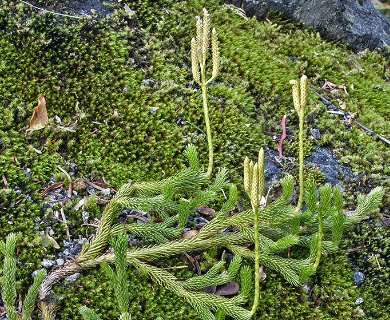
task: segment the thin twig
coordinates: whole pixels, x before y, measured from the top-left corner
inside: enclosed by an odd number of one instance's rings
[[[57,167],[60,171],[64,173],[68,179],[68,181],[70,181],[71,183],[72,180],[69,174],[59,165],[57,165]]]
[[[150,222],[149,221],[147,218],[132,214],[126,215],[127,218],[132,218],[140,220],[146,223]]]
[[[8,184],[8,182],[5,175],[3,173],[2,177],[5,188]]]
[[[36,9],[46,12],[51,13],[55,15],[63,16],[72,18],[81,19],[85,18],[89,19],[92,17],[88,15],[82,16],[76,16],[65,14],[58,13],[41,8],[31,4],[25,1],[21,0],[18,0],[21,2]]]
[[[63,207],[63,205],[60,210],[63,222],[65,224],[66,230],[66,234],[68,238],[69,243],[70,241],[70,234],[69,229],[65,215]]]
[[[373,136],[377,136],[380,140],[390,145],[390,140],[370,129],[366,127],[356,120],[354,120],[352,116],[348,113],[343,111],[340,111],[338,107],[336,106],[330,101],[325,98],[315,91],[316,90],[311,89],[319,98],[322,102],[324,104],[332,109],[333,110],[328,110],[329,113],[335,113],[341,115],[342,115],[347,118],[352,118],[354,123],[360,128],[364,130],[365,132],[369,133]]]

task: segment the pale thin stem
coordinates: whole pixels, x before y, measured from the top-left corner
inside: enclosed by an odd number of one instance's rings
[[[250,313],[251,317],[255,314],[259,303],[260,295],[260,276],[259,272],[260,266],[260,250],[259,235],[258,237],[259,231],[259,207],[257,206],[253,208],[254,218],[254,224],[255,246],[255,295],[253,305]]]
[[[317,255],[316,260],[314,264],[314,269],[316,269],[319,265],[321,259],[322,247],[323,229],[322,213],[321,210],[318,210],[318,235],[319,239],[318,240]]]
[[[206,173],[207,178],[211,177],[212,172],[213,168],[213,151],[212,138],[210,122],[209,117],[209,113],[207,99],[207,88],[205,74],[205,65],[201,66],[201,72],[202,90],[203,108],[205,120],[208,146],[208,152],[209,156],[208,169]]]
[[[304,133],[304,111],[302,108],[299,113],[299,191],[299,196],[298,203],[296,208],[296,212],[299,212],[301,208],[303,203],[304,189],[304,149],[303,145]]]

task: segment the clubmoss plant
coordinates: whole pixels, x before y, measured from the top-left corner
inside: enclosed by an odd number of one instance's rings
[[[211,76],[208,80],[206,74],[206,59],[208,55],[210,40],[210,26],[211,22],[210,15],[205,8],[203,11],[203,19],[197,16],[196,29],[196,37],[191,39],[191,54],[192,72],[195,82],[201,86],[202,92],[203,108],[206,128],[207,138],[209,157],[208,168],[206,173],[207,177],[211,176],[213,168],[213,163],[214,159],[213,152],[212,136],[209,115],[207,96],[207,85],[217,77],[219,73],[219,52],[217,36],[215,29],[213,28],[211,32],[212,71]]]
[[[251,317],[255,314],[259,303],[260,293],[260,241],[258,236],[259,232],[259,214],[260,202],[263,196],[264,189],[265,185],[264,172],[264,151],[262,147],[259,152],[258,161],[257,163],[250,162],[248,157],[245,158],[244,163],[244,185],[245,191],[250,199],[254,218],[255,249],[255,295],[253,305],[251,311]]]
[[[178,239],[189,215],[201,204],[208,203],[213,200],[219,190],[227,186],[227,170],[221,169],[217,174],[214,182],[210,184],[203,172],[199,170],[199,162],[195,148],[190,145],[186,151],[190,166],[171,178],[160,181],[127,184],[121,187],[104,212],[95,237],[90,243],[85,245],[76,260],[50,273],[41,286],[40,293],[41,302],[40,307],[44,313],[53,316],[54,305],[47,305],[44,299],[54,284],[64,277],[79,271],[93,267],[101,263],[115,261],[115,254],[105,253],[110,238],[125,230],[155,244],[127,251],[126,257],[128,263],[150,277],[156,282],[187,301],[203,319],[214,319],[213,311],[219,311],[236,319],[250,319],[255,313],[259,298],[259,278],[255,275],[257,281],[254,306],[250,312],[243,307],[248,298],[248,281],[244,280],[243,288],[240,294],[233,299],[227,299],[222,297],[204,293],[202,289],[211,285],[222,285],[234,279],[241,267],[243,258],[254,260],[258,271],[260,264],[280,272],[290,282],[296,285],[300,284],[300,273],[306,273],[310,266],[309,261],[285,258],[278,255],[287,248],[298,243],[298,237],[291,235],[287,227],[296,218],[292,207],[288,203],[293,191],[293,186],[291,178],[282,181],[283,189],[282,197],[268,206],[260,209],[260,196],[263,192],[264,186],[263,169],[263,151],[259,152],[259,164],[248,165],[252,172],[249,176],[247,164],[245,185],[250,188],[250,196],[253,206],[252,210],[240,212],[232,216],[228,216],[231,207],[237,200],[237,188],[231,184],[227,201],[209,222],[190,238]],[[184,251],[203,250],[217,247],[227,247],[235,256],[227,269],[227,273],[219,273],[223,263],[218,263],[204,274],[181,281],[168,272],[152,264],[155,260],[174,256]],[[164,222],[153,222],[146,224],[131,223],[126,226],[116,222],[116,216],[124,208],[130,207],[142,212],[149,212],[154,215],[165,218]],[[255,243],[255,253],[242,246],[249,241]],[[226,228],[233,225],[239,229],[235,232],[225,232]],[[242,279],[248,279],[244,270]]]
[[[0,252],[4,255],[3,276],[1,279],[1,296],[4,303],[5,311],[9,320],[29,320],[35,308],[35,301],[37,297],[39,287],[45,276],[44,270],[40,270],[35,276],[33,284],[29,289],[23,302],[20,310],[16,310],[14,306],[15,306],[17,298],[16,285],[16,261],[15,257],[16,241],[16,234],[12,233],[6,237],[6,242],[0,241]]]
[[[297,213],[301,208],[303,203],[304,189],[304,134],[304,128],[305,110],[307,103],[307,77],[304,75],[302,75],[299,88],[297,80],[290,80],[290,84],[292,85],[292,91],[294,107],[299,117],[299,197],[296,209]]]
[[[131,316],[129,312],[129,288],[126,270],[126,253],[128,245],[128,237],[123,233],[119,233],[111,242],[114,249],[115,256],[115,260],[116,272],[107,264],[103,264],[102,267],[104,272],[109,279],[110,283],[113,288],[115,292],[115,296],[121,313],[119,320],[131,320]],[[79,310],[85,320],[97,320],[101,318],[91,309],[85,306],[79,308]]]
[[[6,31],[0,40],[2,78],[0,88],[4,115],[0,115],[1,139],[7,143],[0,155],[2,173],[9,183],[1,192],[1,229],[5,234],[21,230],[26,234],[18,259],[27,265],[21,272],[25,280],[45,253],[40,246],[31,246],[34,228],[45,228],[46,224],[33,223],[33,218],[39,217],[43,204],[39,190],[51,177],[53,165],[66,157],[78,164],[78,173],[89,177],[92,167],[114,185],[118,186],[131,179],[135,181],[160,179],[171,175],[183,167],[184,156],[181,151],[191,138],[183,140],[189,131],[186,125],[179,128],[172,123],[179,113],[191,121],[198,118],[197,94],[181,85],[190,80],[188,69],[183,63],[188,55],[188,40],[191,36],[187,26],[191,24],[193,13],[201,10],[203,4],[197,1],[182,2],[138,0],[130,4],[137,13],[137,19],[131,19],[119,11],[106,18],[87,21],[71,21],[36,12],[20,3],[15,6],[3,0],[0,20]],[[223,60],[222,81],[213,87],[209,103],[213,108],[210,116],[214,131],[214,163],[216,167],[228,166],[236,183],[240,181],[241,160],[247,154],[255,154],[266,139],[270,146],[273,142],[262,134],[263,129],[275,132],[275,123],[290,110],[289,93],[280,81],[302,72],[313,78],[313,83],[324,78],[354,87],[346,101],[351,111],[359,111],[359,119],[375,125],[375,130],[385,135],[389,132],[387,107],[390,97],[382,74],[389,60],[369,51],[355,56],[341,45],[325,42],[315,33],[281,21],[276,22],[249,20],[231,14],[217,1],[211,0],[206,4],[213,12],[213,23],[218,30]],[[388,173],[388,149],[355,129],[348,132],[340,122],[325,112],[315,119],[321,132],[321,145],[332,143],[343,157],[343,161],[351,163],[355,170],[384,175]],[[63,123],[77,119],[76,133],[45,132],[27,138],[21,135],[37,92],[44,92]],[[279,316],[273,312],[274,318],[297,318],[301,315],[300,306],[289,307],[298,301],[297,293],[288,289],[285,282],[273,282],[276,290],[260,299],[279,307]],[[169,220],[161,225],[154,222],[141,227],[129,225],[140,234],[149,235],[155,229],[158,236],[139,236],[148,244],[174,240],[180,232]],[[261,233],[269,232],[268,238],[279,239],[275,235],[292,221],[271,228],[267,219],[262,217]],[[276,266],[266,259],[273,253],[262,248],[261,261],[269,271]],[[307,236],[317,232],[317,220],[313,219],[301,231]],[[138,90],[145,77],[155,79],[156,89]],[[84,233],[75,214],[73,220],[73,235]],[[114,305],[96,295],[101,311]],[[45,147],[46,139],[57,152],[56,157],[49,156]],[[157,296],[155,304],[167,305],[166,292]],[[66,301],[80,301],[80,291],[75,291],[74,297],[64,293]],[[64,234],[63,230],[53,222],[59,240]],[[70,319],[78,317],[69,309],[64,317]],[[140,295],[134,308],[148,300]],[[324,221],[325,245],[330,238]],[[160,109],[152,115],[148,109],[153,105]],[[250,216],[248,224],[250,234],[254,216]],[[312,312],[320,319],[322,310],[316,309]],[[45,6],[59,1],[38,1]],[[34,166],[30,178],[27,169],[30,163]],[[142,316],[154,319],[154,312],[149,312]],[[94,284],[103,297],[98,279]],[[311,244],[306,236],[299,244]],[[238,253],[243,246],[232,246]],[[138,194],[138,198],[146,202],[145,196]],[[51,220],[51,212],[47,211],[47,220]],[[34,149],[44,152],[39,157]],[[372,188],[370,183],[361,183],[368,188]],[[164,212],[168,217],[176,212]],[[284,258],[285,249],[278,253]],[[280,211],[266,211],[275,215]],[[100,62],[91,66],[91,60]],[[147,211],[154,206],[144,206]],[[337,301],[331,307],[338,308]],[[308,311],[306,317],[314,316]]]

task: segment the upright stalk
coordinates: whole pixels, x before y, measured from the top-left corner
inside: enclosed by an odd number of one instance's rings
[[[212,139],[211,128],[210,124],[208,107],[207,98],[207,86],[205,81],[202,81],[202,90],[203,108],[206,127],[207,140],[208,146],[208,167],[206,175],[208,177],[210,177],[212,173],[213,167],[213,150]],[[204,79],[204,68],[202,71],[202,79]]]
[[[258,233],[259,235],[259,209],[258,207],[253,209],[255,225],[254,223],[255,245],[255,293],[253,305],[250,313],[252,318],[256,312],[259,303],[260,297],[260,254],[259,256],[260,247]]]
[[[259,303],[260,297],[260,252],[259,229],[259,219],[260,203],[264,190],[264,151],[262,147],[259,153],[258,162],[254,163],[246,156],[244,163],[244,184],[245,190],[251,200],[251,204],[254,217],[254,233],[255,255],[255,293],[253,305],[250,313],[251,317],[255,314]]]
[[[296,209],[297,213],[301,208],[303,203],[304,187],[304,148],[303,144],[304,134],[304,110],[302,109],[299,114],[299,187],[300,187],[298,203]]]
[[[307,103],[307,76],[303,75],[300,82],[300,89],[296,80],[290,80],[290,84],[292,85],[292,90],[294,107],[298,114],[299,118],[299,197],[296,209],[296,212],[299,212],[301,208],[303,203],[304,189],[304,174],[303,176],[304,168],[304,152],[303,148],[304,130],[304,111],[306,107]]]
[[[317,255],[316,260],[314,264],[314,269],[318,269],[317,268],[319,265],[321,259],[322,249],[323,228],[323,223],[322,214],[321,210],[318,210],[318,240],[317,251]]]
[[[202,92],[203,108],[206,126],[206,130],[208,147],[208,153],[209,157],[208,166],[206,177],[211,177],[213,166],[213,150],[211,129],[209,115],[207,96],[207,85],[218,76],[219,70],[219,51],[216,31],[213,29],[211,33],[212,69],[212,76],[207,81],[206,74],[206,58],[209,50],[210,38],[210,16],[205,8],[203,10],[204,15],[203,20],[199,17],[197,17],[196,30],[197,32],[196,37],[191,39],[191,52],[192,72],[194,80],[201,86]]]

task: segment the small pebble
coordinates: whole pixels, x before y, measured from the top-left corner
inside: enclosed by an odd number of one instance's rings
[[[355,272],[353,275],[355,285],[360,285],[364,282],[365,278],[365,275],[361,272]]]
[[[36,277],[37,275],[41,270],[40,268],[39,270],[35,270],[32,274],[33,277]],[[47,273],[47,272],[44,268],[44,274],[46,277]]]
[[[81,252],[82,246],[81,244],[77,243],[76,244],[75,243],[71,249],[70,254],[75,256],[79,253]]]
[[[80,273],[77,273],[73,274],[65,278],[65,281],[72,282],[76,281],[80,276]]]
[[[364,302],[364,298],[362,297],[361,297],[357,299],[356,298],[355,305],[359,305],[363,303]]]
[[[82,218],[84,223],[87,223],[90,215],[89,216],[89,212],[85,211],[83,211],[82,214]]]
[[[310,131],[311,135],[317,140],[319,140],[321,137],[320,130],[318,129],[312,128]]]
[[[309,282],[305,282],[302,286],[303,290],[307,293],[308,293],[310,292],[312,288],[310,283]]]
[[[57,124],[61,124],[62,122],[60,117],[56,115],[54,116],[54,120]]]
[[[153,85],[155,82],[153,79],[144,79],[146,80],[142,80],[143,84],[149,86]]]
[[[64,259],[60,258],[56,260],[56,264],[60,266],[64,265],[65,261]]]
[[[44,268],[48,268],[52,267],[55,263],[55,261],[53,260],[47,259],[43,259],[41,263],[41,264]]]

